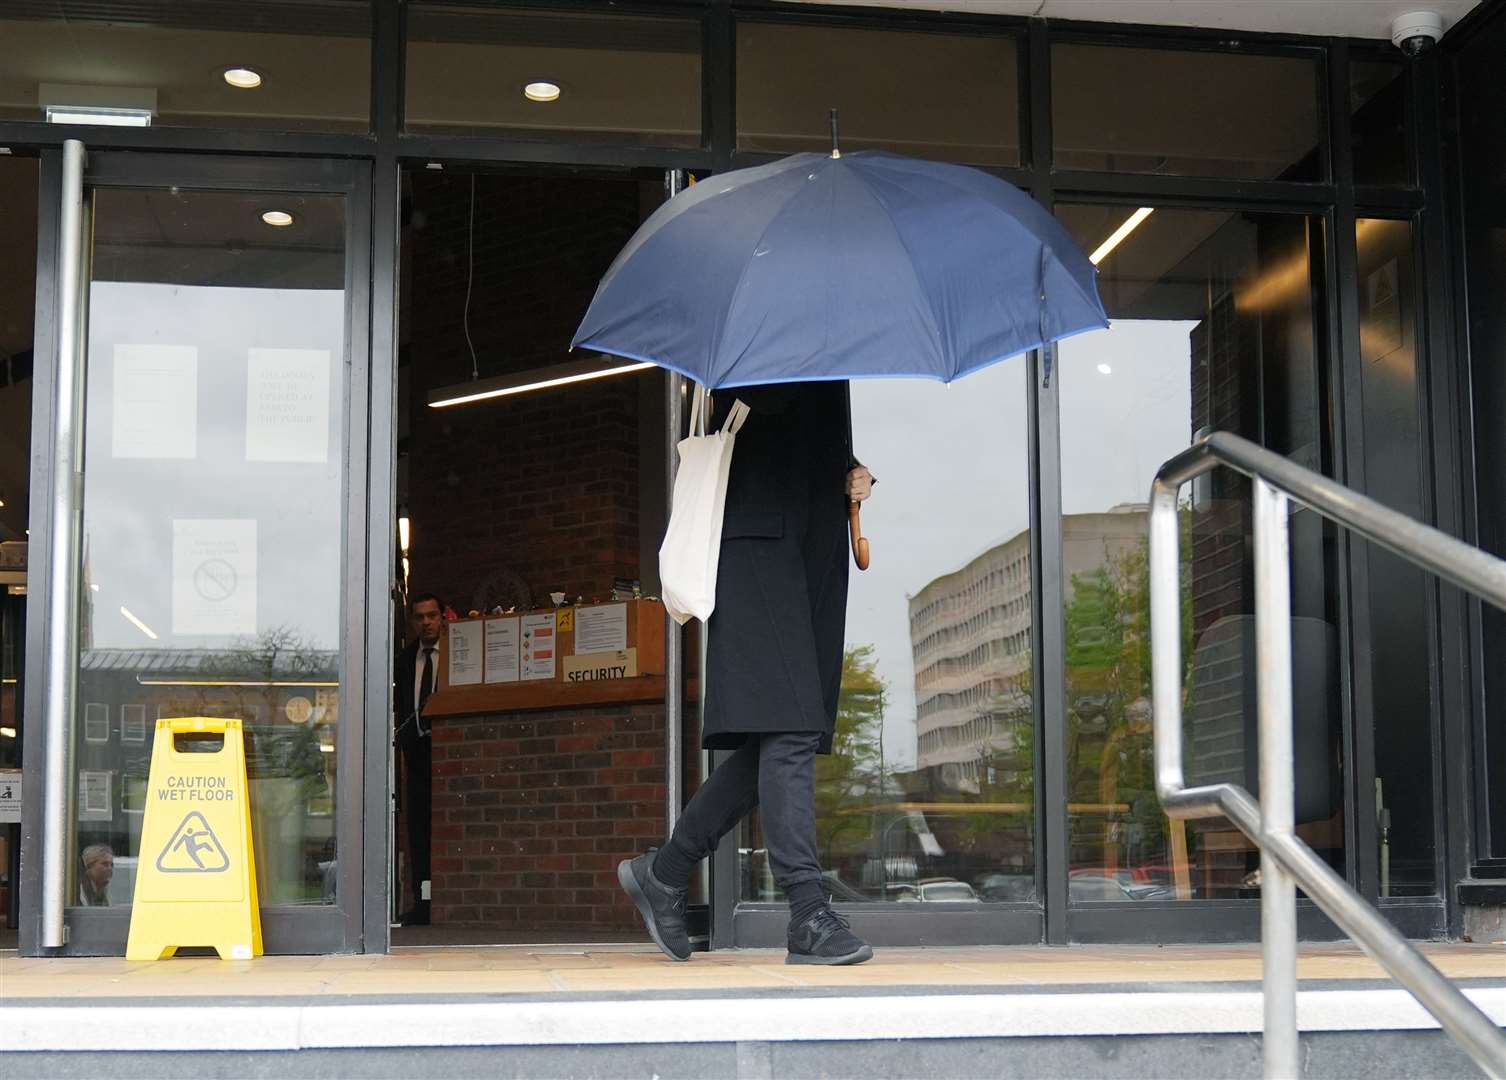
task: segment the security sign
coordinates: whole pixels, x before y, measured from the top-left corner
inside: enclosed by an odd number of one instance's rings
[[[183,946],[213,946],[223,960],[249,959],[262,953],[242,724],[239,719],[195,717],[157,720],[140,847],[142,855],[135,892],[126,955],[129,960],[167,959]]]

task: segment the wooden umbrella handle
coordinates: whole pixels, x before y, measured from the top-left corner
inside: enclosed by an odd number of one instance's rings
[[[860,503],[855,500],[850,500],[848,510],[851,546],[855,563],[860,571],[866,571],[870,564],[870,551],[868,539],[862,536],[862,529],[860,517]]]

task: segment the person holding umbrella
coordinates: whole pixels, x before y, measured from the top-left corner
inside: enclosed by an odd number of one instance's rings
[[[841,678],[848,580],[848,504],[868,499],[874,478],[851,455],[846,382],[827,381],[747,387],[735,393],[750,409],[738,437],[727,488],[714,612],[708,622],[704,747],[734,751],[697,790],[662,847],[619,864],[618,879],[639,910],[655,942],[671,958],[688,961],[691,951],[683,920],[691,872],[752,809],[758,806],[771,869],[790,905],[787,963],[835,965],[861,963],[874,955],[828,903],[817,851],[815,808],[815,756],[831,751]]]
[[[1045,208],[1011,184],[975,169],[876,152],[840,153],[833,109],[831,155],[806,153],[708,178],[676,195],[650,216],[607,269],[571,346],[661,365],[751,407],[735,445],[727,491],[715,605],[707,625],[705,745],[735,750],[697,792],[663,849],[621,863],[618,876],[662,948],[678,960],[690,956],[683,915],[689,871],[744,814],[759,805],[775,877],[791,901],[790,963],[859,963],[872,955],[823,897],[812,835],[813,754],[830,748],[841,666],[847,576],[842,492],[866,499],[871,479],[851,458],[846,379],[858,377],[953,379],[1039,347],[1043,384],[1051,378],[1052,342],[1107,325],[1092,263]],[[854,509],[849,534],[861,567],[868,557]]]

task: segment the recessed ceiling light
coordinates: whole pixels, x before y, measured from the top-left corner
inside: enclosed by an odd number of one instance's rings
[[[294,218],[292,214],[286,211],[273,209],[263,212],[260,217],[265,224],[275,227],[287,227],[293,224]]]
[[[528,99],[537,102],[551,102],[560,98],[561,90],[558,84],[548,81],[533,81],[525,85],[523,93]]]
[[[259,87],[263,81],[260,73],[253,69],[245,67],[232,67],[224,70],[222,74],[226,83],[233,87],[241,89],[251,89]]]
[[[1101,363],[1097,365],[1097,371],[1104,375],[1108,375],[1112,373],[1112,367],[1107,363]]]

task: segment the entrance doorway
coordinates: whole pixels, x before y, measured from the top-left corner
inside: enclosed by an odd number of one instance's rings
[[[140,842],[155,722],[171,716],[237,717],[244,720],[263,935],[268,952],[336,952],[360,943],[361,817],[362,724],[341,722],[346,686],[361,683],[360,659],[343,648],[359,596],[342,574],[364,550],[364,493],[348,479],[364,476],[364,405],[353,405],[351,388],[366,385],[369,262],[367,177],[361,164],[111,153],[70,141],[40,155],[36,278],[47,298],[37,305],[36,350],[51,361],[38,374],[33,485],[47,513],[30,522],[36,565],[29,580],[34,629],[27,647],[25,763],[22,949],[119,954],[127,936]]]
[[[662,370],[569,350],[569,341],[603,273],[639,225],[666,197],[665,173],[470,172],[433,163],[410,168],[403,176],[397,441],[396,701],[425,701],[422,717],[395,716],[392,945],[645,943],[642,924],[615,882],[615,864],[662,839],[671,767],[696,777],[700,758],[693,732],[667,731],[665,701],[664,616],[657,602],[657,552],[666,518],[668,377]],[[432,696],[425,693],[419,614],[437,607],[446,617],[436,648]]]

